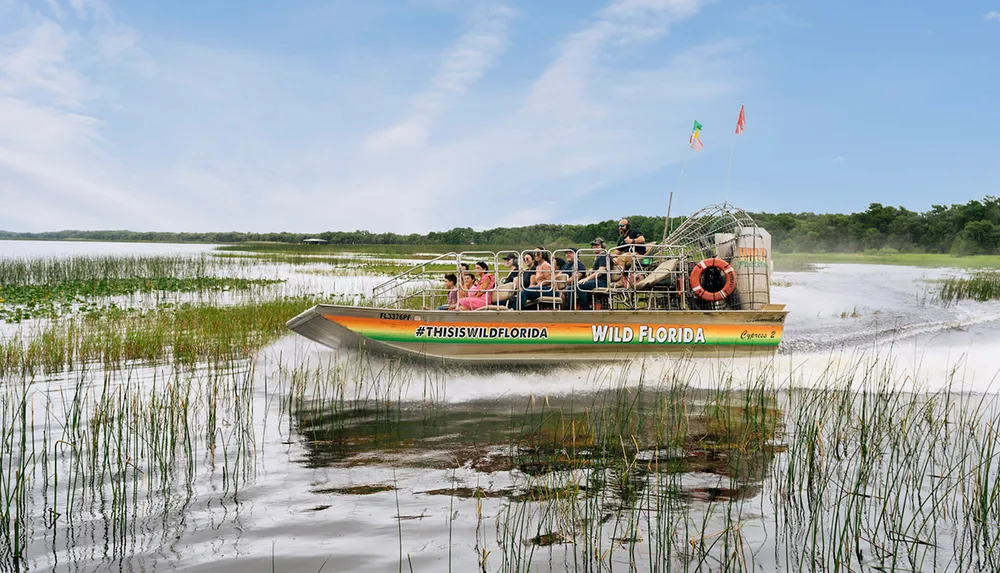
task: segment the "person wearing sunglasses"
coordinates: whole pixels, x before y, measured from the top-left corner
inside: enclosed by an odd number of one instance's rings
[[[618,231],[620,239],[614,252],[612,253],[620,267],[625,267],[625,263],[629,261],[631,257],[625,256],[621,256],[625,253],[643,255],[647,252],[644,245],[646,240],[641,231],[631,226],[630,221],[626,218],[622,218],[618,224]]]

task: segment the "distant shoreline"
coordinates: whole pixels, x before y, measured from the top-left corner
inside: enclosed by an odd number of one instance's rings
[[[748,216],[771,234],[773,251],[779,253],[861,253],[895,254],[930,253],[961,256],[1000,255],[1000,198],[988,195],[981,199],[964,204],[937,205],[923,213],[872,202],[864,211],[846,214],[784,213],[754,213],[727,206],[734,215]],[[115,230],[66,230],[36,233],[0,231],[0,239],[46,241],[53,240],[222,245],[273,244],[298,245],[311,238],[326,241],[321,247],[349,247],[376,246],[438,249],[455,245],[534,245],[559,246],[586,245],[597,236],[613,244],[618,235],[617,218],[589,223],[573,224],[549,223],[478,230],[467,227],[421,233],[373,232],[363,230],[304,232],[239,232],[235,231],[171,232]],[[667,223],[663,216],[623,215],[634,228],[642,231],[648,242],[661,241]],[[670,229],[676,229],[686,220],[687,216],[671,218]]]
[[[55,243],[96,243],[183,245],[201,245],[219,247],[218,252],[243,252],[250,256],[267,253],[276,254],[284,253],[288,256],[301,255],[333,255],[344,252],[373,252],[407,254],[417,251],[432,252],[486,250],[493,251],[530,249],[534,245],[445,245],[427,244],[409,245],[363,244],[349,245],[305,245],[298,243],[286,243],[259,241],[249,241],[237,243],[210,243],[140,240],[58,239],[50,238],[20,239],[3,238],[0,241],[13,241]],[[939,253],[906,253],[879,251],[862,252],[801,252],[789,253],[773,252],[773,259],[786,268],[776,271],[793,270],[801,264],[802,270],[818,264],[874,264],[936,268],[947,267],[973,269],[994,269],[1000,272],[1000,255],[975,255],[961,256]],[[253,248],[254,244],[266,247],[259,250]],[[558,245],[562,248],[573,245]]]

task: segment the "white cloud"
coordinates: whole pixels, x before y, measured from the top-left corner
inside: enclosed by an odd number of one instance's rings
[[[80,69],[82,61],[101,38],[100,34],[90,37],[77,31],[68,31],[59,23],[37,12],[22,7],[22,28],[0,40],[0,182],[4,203],[20,205],[18,209],[5,212],[0,222],[13,227],[19,224],[50,229],[54,226],[107,225],[106,220],[133,221],[137,224],[148,224],[155,219],[149,216],[158,201],[145,199],[130,189],[120,188],[107,172],[109,161],[102,149],[104,123],[90,107],[97,94]]]
[[[983,17],[987,20],[993,20],[1000,21],[1000,11],[996,11],[995,10],[987,12]]]
[[[0,228],[31,230],[80,227],[179,230],[283,230],[366,229],[417,232],[463,225],[476,227],[565,219],[570,200],[581,203],[607,192],[605,187],[672,163],[686,153],[686,133],[696,112],[733,94],[737,76],[729,62],[742,45],[726,40],[672,51],[641,67],[631,57],[698,13],[702,2],[691,0],[614,0],[538,56],[548,59],[528,82],[482,85],[510,49],[510,28],[519,18],[504,4],[494,4],[465,15],[465,26],[439,54],[429,75],[417,79],[406,56],[380,53],[359,63],[338,60],[321,66],[269,54],[164,42],[148,53],[141,34],[119,22],[103,4],[75,1],[43,16],[33,11],[16,34],[1,41],[0,58],[12,57],[15,67],[0,66],[0,194],[25,205],[18,213],[0,212]]]
[[[443,54],[438,72],[431,80],[431,87],[416,98],[410,116],[395,125],[368,136],[363,146],[366,151],[378,152],[397,147],[410,147],[423,143],[426,139],[434,121],[448,109],[449,105],[466,94],[470,87],[476,83],[497,60],[507,47],[507,23],[516,13],[504,4],[484,8],[473,16],[471,27]]]
[[[833,163],[841,163],[841,162],[845,161],[845,157],[841,156],[836,156],[830,161]]]

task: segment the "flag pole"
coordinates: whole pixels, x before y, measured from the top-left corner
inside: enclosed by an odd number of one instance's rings
[[[731,172],[736,142],[743,130],[745,125],[745,117],[744,112],[745,104],[741,104],[740,112],[738,117],[737,124],[733,139],[727,170],[727,176],[725,202],[728,203],[728,199],[731,189]]]
[[[672,203],[673,193],[675,192],[671,191],[668,204],[667,217],[665,221],[664,233],[662,242],[665,243],[668,235],[668,230],[670,226],[670,214]],[[686,170],[686,166],[690,157],[690,153],[687,153],[679,177],[678,182],[675,188],[679,190],[683,182],[684,174]]]
[[[663,236],[663,240],[661,241],[661,245],[665,244],[671,230],[671,211],[673,195],[673,191],[671,191],[668,202],[668,209],[667,209],[665,225]]]
[[[731,171],[734,153],[738,135],[734,134],[731,149],[727,170],[727,179],[725,200],[728,204],[728,196],[731,190]]]
[[[693,124],[692,133],[689,139],[689,146],[697,152],[703,145],[698,137],[702,125],[695,120]],[[675,187],[679,192],[682,188],[687,164],[692,154],[687,153],[680,173],[677,185]],[[668,204],[667,217],[665,221],[663,241],[665,244],[670,226],[670,213],[672,204],[673,192],[672,190]]]

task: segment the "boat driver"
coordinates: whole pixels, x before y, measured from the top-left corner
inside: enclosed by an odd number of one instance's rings
[[[618,224],[619,241],[617,247],[613,252],[614,260],[618,267],[624,269],[628,268],[634,259],[635,255],[644,255],[646,252],[645,244],[646,240],[641,231],[631,226],[630,221],[626,218],[622,218]]]

